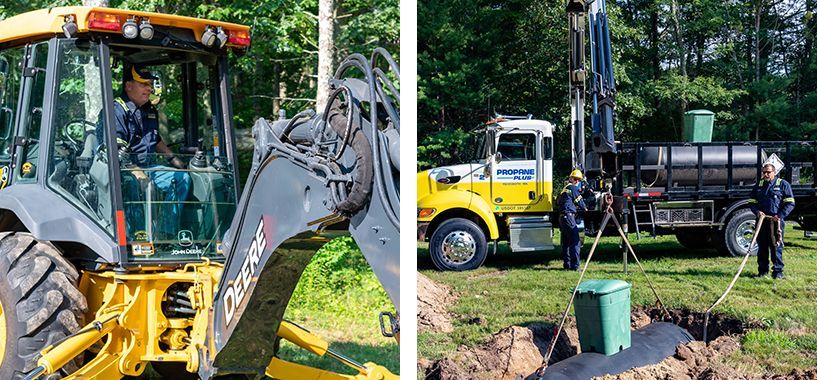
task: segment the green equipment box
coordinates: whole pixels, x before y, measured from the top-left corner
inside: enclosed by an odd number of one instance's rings
[[[689,142],[711,142],[714,123],[714,113],[708,110],[692,110],[684,113],[684,123],[683,127],[684,141]]]
[[[576,296],[574,307],[578,330],[581,352],[595,352],[607,355],[612,355],[630,347],[631,343],[630,318],[630,292],[631,284],[620,280],[589,280],[581,283],[576,290]]]

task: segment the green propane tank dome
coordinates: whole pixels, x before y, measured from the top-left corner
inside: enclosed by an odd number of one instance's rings
[[[711,142],[714,123],[714,112],[707,110],[700,109],[698,110],[692,110],[685,112],[684,116],[683,131],[683,140],[686,142]]]
[[[578,294],[586,294],[605,295],[631,288],[631,284],[621,280],[588,280],[581,283],[576,289]]]

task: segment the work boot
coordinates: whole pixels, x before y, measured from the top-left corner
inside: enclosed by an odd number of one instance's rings
[[[766,272],[760,272],[752,277],[757,278],[762,278],[768,275],[770,273]]]
[[[774,273],[772,276],[772,278],[776,280],[779,279],[784,279],[784,274],[781,272],[777,273]]]

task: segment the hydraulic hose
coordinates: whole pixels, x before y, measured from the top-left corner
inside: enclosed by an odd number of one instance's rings
[[[399,219],[385,192],[385,187],[380,156],[379,142],[380,138],[377,120],[377,95],[375,79],[371,68],[365,57],[358,53],[349,56],[338,68],[335,75],[336,78],[342,78],[346,71],[352,68],[358,68],[364,75],[369,88],[370,112],[369,120],[372,128],[371,132],[373,149],[374,181],[377,194],[384,206],[388,219],[395,225],[399,225]]]

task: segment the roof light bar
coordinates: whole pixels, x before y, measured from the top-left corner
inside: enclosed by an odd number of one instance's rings
[[[235,45],[247,47],[250,45],[250,37],[248,31],[235,31],[229,30],[228,33],[229,37],[228,38],[228,43]]]
[[[121,28],[121,23],[119,15],[97,12],[91,12],[89,16],[88,27],[89,29],[96,30],[119,31]]]
[[[223,48],[226,44],[228,40],[228,36],[220,25],[217,29],[216,39],[217,45],[219,49]]]
[[[67,39],[68,38],[73,38],[77,34],[78,30],[78,26],[76,23],[76,19],[74,15],[68,15],[64,17],[65,24],[61,27]]]
[[[154,33],[154,29],[147,18],[142,18],[139,28],[139,37],[144,40],[149,40],[153,39]]]
[[[122,33],[125,38],[130,39],[135,39],[139,34],[139,30],[138,26],[133,18],[131,16],[122,26]]]
[[[206,26],[204,31],[202,34],[201,39],[201,43],[207,47],[209,48],[213,46],[216,41],[216,39],[217,35],[209,25],[207,26]]]

